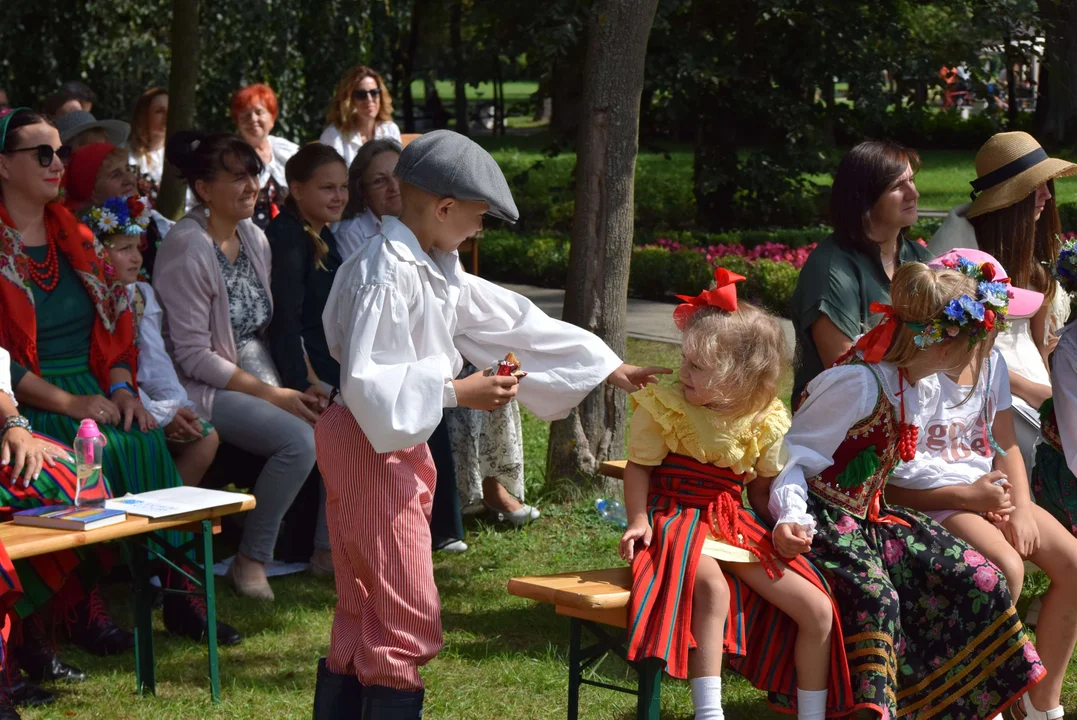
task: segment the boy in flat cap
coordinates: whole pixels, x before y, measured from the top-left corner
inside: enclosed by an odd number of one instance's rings
[[[481,229],[485,213],[514,223],[519,215],[504,176],[490,155],[472,141],[451,131],[435,131],[410,142],[397,164],[403,206],[400,218],[384,218],[380,236],[361,248],[338,270],[322,319],[331,353],[341,364],[339,393],[316,425],[317,459],[327,489],[327,509],[338,594],[329,655],[319,666],[314,718],[358,717],[364,720],[421,718],[424,686],[418,668],[433,658],[442,646],[439,600],[433,577],[428,519],[436,477],[426,441],[441,420],[443,408],[461,406],[491,411],[515,397],[546,420],[563,417],[603,380],[631,392],[657,379],[653,375],[670,370],[626,365],[594,334],[547,316],[524,297],[462,271],[456,250],[461,243]],[[456,381],[464,357],[477,367],[488,367],[513,352],[528,375],[521,384],[515,376],[478,373]]]

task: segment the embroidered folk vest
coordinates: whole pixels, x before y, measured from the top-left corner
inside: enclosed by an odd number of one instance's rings
[[[882,493],[887,479],[900,460],[898,455],[899,423],[896,410],[885,394],[875,368],[854,356],[841,364],[860,364],[869,367],[876,379],[878,396],[872,413],[849,429],[846,438],[834,453],[833,464],[814,477],[807,479],[808,489],[817,497],[859,519],[877,521],[885,519],[879,517]]]

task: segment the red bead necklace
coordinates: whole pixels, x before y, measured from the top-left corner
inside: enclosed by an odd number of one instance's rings
[[[59,266],[57,245],[52,224],[46,218],[45,226],[47,241],[47,252],[45,260],[39,263],[27,256],[30,277],[44,292],[52,292],[58,284],[59,276]]]
[[[899,371],[899,390],[898,394],[901,398],[898,446],[899,458],[904,462],[910,462],[915,458],[917,448],[919,427],[906,422],[904,392],[912,386],[907,384],[907,371],[902,367]]]

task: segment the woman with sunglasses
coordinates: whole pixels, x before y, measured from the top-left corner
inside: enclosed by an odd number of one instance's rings
[[[348,71],[339,82],[328,115],[328,126],[322,134],[319,141],[336,149],[350,166],[360,147],[371,139],[388,138],[401,142],[400,128],[392,121],[392,101],[382,77],[374,70],[365,66],[358,66]]]
[[[125,289],[106,268],[106,254],[89,229],[57,200],[64,169],[58,132],[45,118],[23,107],[0,116],[0,345],[10,353],[11,383],[22,412],[36,430],[71,445],[83,419],[95,420],[108,441],[103,454],[103,469],[115,495],[179,486],[183,483],[168,452],[165,435],[139,401],[133,319]],[[205,610],[192,598],[187,596],[165,606],[165,625],[172,632],[200,640],[206,629]],[[131,648],[133,640],[110,624],[108,628],[77,641],[102,655]],[[235,630],[218,622],[218,641],[233,644],[241,638]],[[183,590],[187,580],[180,573],[168,573],[164,584]],[[176,545],[189,538],[188,534],[172,533],[170,540]],[[98,616],[88,611],[87,621]]]

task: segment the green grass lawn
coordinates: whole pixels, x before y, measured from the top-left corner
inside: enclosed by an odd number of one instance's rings
[[[427,718],[434,720],[562,720],[566,714],[568,621],[547,607],[507,595],[506,582],[515,576],[617,566],[617,529],[601,520],[593,510],[594,492],[573,503],[542,495],[548,425],[525,411],[524,428],[529,501],[540,504],[544,517],[528,528],[513,531],[471,519],[467,525],[470,550],[462,555],[435,555],[435,573],[443,605],[445,649],[423,672],[427,685]],[[328,647],[335,592],[332,582],[301,576],[273,580],[277,601],[270,605],[239,599],[221,584],[219,613],[246,633],[246,640],[237,647],[221,649],[223,703],[215,707],[209,703],[205,654],[200,646],[168,637],[156,614],[157,697],[138,698],[134,693],[134,655],[101,659],[64,647],[62,657],[92,673],[85,684],[58,689],[59,701],[45,709],[24,709],[21,715],[29,720],[48,718],[245,719],[310,718],[317,660]],[[781,716],[768,710],[763,695],[734,674],[727,674],[723,689],[727,717],[738,720],[776,720]],[[634,697],[585,686],[581,691],[581,717],[585,720],[627,720],[634,717]],[[678,349],[672,345],[629,339],[628,358],[631,363],[677,365]],[[662,717],[677,720],[691,718],[692,708],[687,683],[667,680],[663,685]],[[616,657],[606,657],[593,671],[605,682],[634,683],[630,670]],[[122,624],[131,627],[128,589],[113,585],[106,590],[113,613]],[[1067,682],[1063,702],[1077,707],[1077,688],[1072,680]],[[1030,577],[1028,584],[1043,590],[1042,582]]]
[[[504,83],[505,102],[517,100],[527,100],[538,90],[538,83],[533,81],[513,81]],[[469,100],[479,100],[492,101],[494,96],[494,87],[492,82],[481,82],[477,87],[470,84],[466,86],[466,95]],[[438,79],[435,83],[439,97],[447,107],[451,105],[455,96],[455,82]],[[425,87],[422,80],[413,80],[412,85],[412,96],[417,103],[425,99]]]

